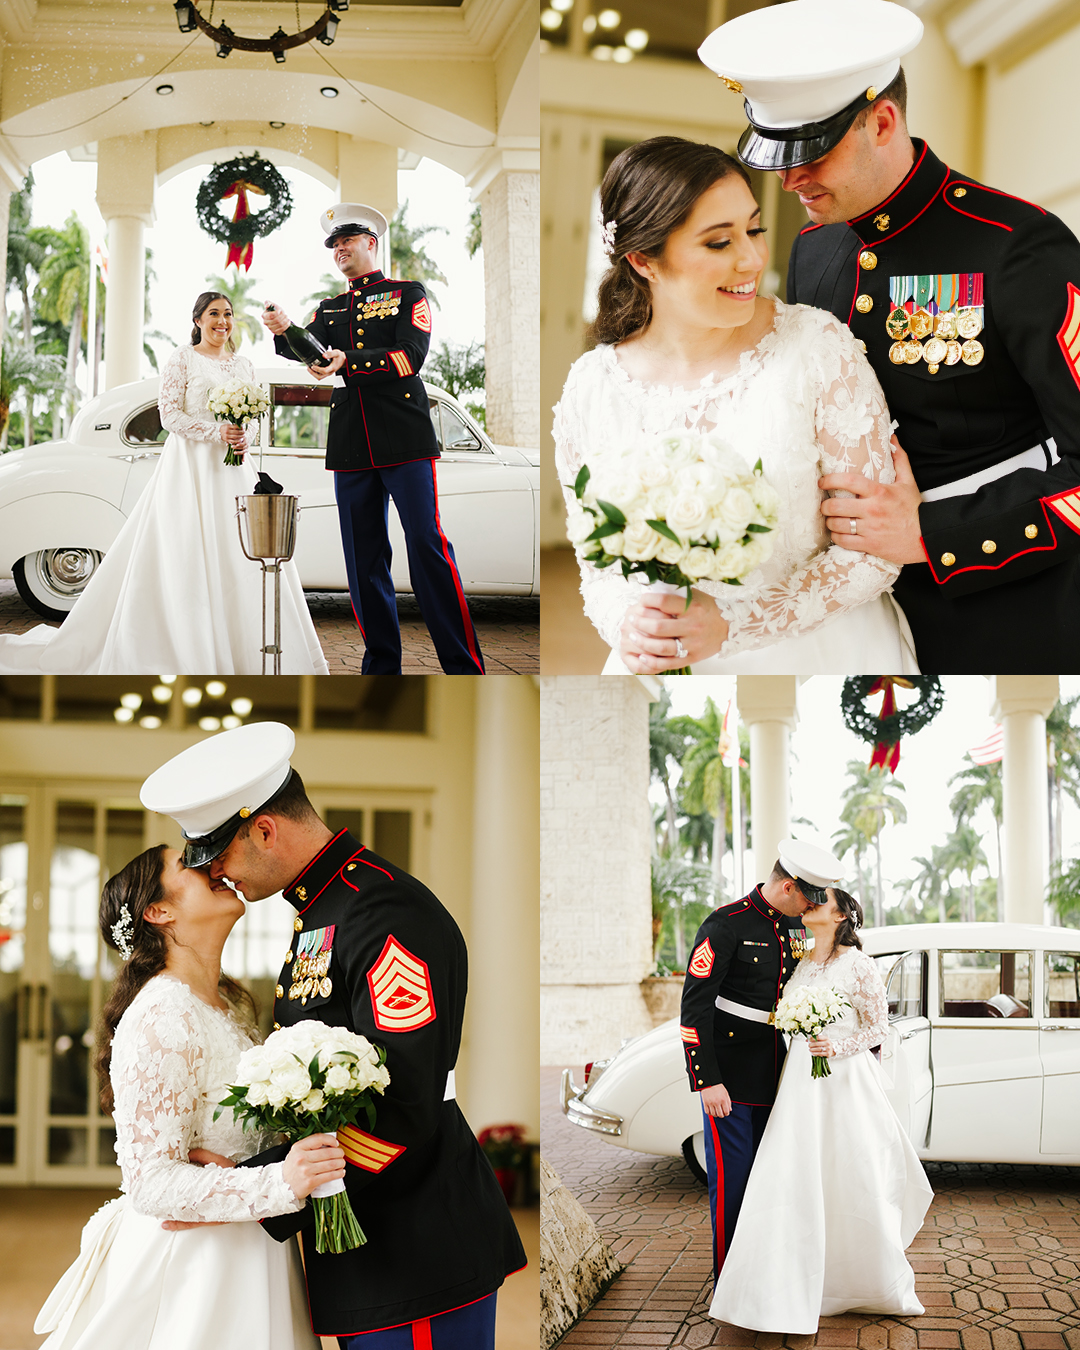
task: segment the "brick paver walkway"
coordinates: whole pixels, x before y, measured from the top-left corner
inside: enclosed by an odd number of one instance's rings
[[[757,1333],[711,1321],[705,1313],[711,1296],[710,1231],[706,1194],[679,1159],[658,1158],[617,1148],[566,1121],[558,1106],[558,1070],[542,1069],[542,1146],[545,1157],[591,1215],[626,1268],[596,1304],[558,1343],[568,1349],[734,1346],[856,1347],[860,1350],[1080,1350],[1080,1170],[1068,1168],[927,1164],[936,1195],[925,1225],[909,1251],[925,1315],[913,1319],[849,1314],[822,1320],[816,1337]]]
[[[488,673],[538,674],[540,601],[538,597],[470,595],[468,601]],[[347,592],[306,592],[306,598],[331,674],[352,674],[360,672],[364,646],[352,614]],[[398,595],[397,600],[403,647],[403,674],[440,673],[439,662],[415,600],[411,595]],[[19,597],[13,581],[0,579],[0,633],[24,633],[42,621]]]

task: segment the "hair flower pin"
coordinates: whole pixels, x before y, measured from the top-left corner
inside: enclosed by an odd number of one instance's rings
[[[130,907],[126,903],[121,906],[119,920],[111,927],[111,933],[119,953],[124,961],[128,960],[132,954],[133,944],[133,922]]]
[[[601,213],[598,218],[601,229],[604,250],[608,257],[613,257],[615,249],[615,237],[618,226],[617,220],[605,222]]]

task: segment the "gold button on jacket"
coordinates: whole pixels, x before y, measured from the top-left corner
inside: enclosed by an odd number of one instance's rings
[[[950,552],[942,553],[940,560],[942,564],[947,567],[950,567],[954,565],[956,560],[955,555]]]
[[[997,547],[996,541],[991,540],[985,540],[982,544],[982,551],[987,554],[991,554],[995,552]]]
[[[861,294],[856,301],[856,309],[861,313],[867,313],[871,311],[873,307],[873,299],[869,295]]]

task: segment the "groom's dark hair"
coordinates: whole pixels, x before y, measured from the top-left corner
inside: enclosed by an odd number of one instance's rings
[[[308,798],[304,784],[298,772],[293,768],[290,780],[279,794],[264,808],[255,815],[270,815],[280,819],[286,819],[300,824],[317,822],[319,818]],[[237,831],[235,838],[245,839],[250,832],[254,816],[242,823]]]
[[[601,186],[601,211],[604,223],[613,233],[614,242],[611,267],[601,280],[598,296],[598,313],[589,333],[594,342],[616,343],[648,325],[652,316],[650,284],[634,270],[625,254],[636,251],[654,259],[662,254],[669,235],[686,221],[699,197],[717,182],[735,173],[750,187],[749,174],[739,162],[719,148],[669,135],[649,138],[630,146],[613,159]]]

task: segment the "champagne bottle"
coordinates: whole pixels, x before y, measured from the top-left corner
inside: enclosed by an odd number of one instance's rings
[[[295,357],[305,365],[320,364],[327,364],[327,349],[305,328],[293,323],[285,331],[282,335]],[[276,313],[277,307],[271,302],[266,302],[266,309]]]

